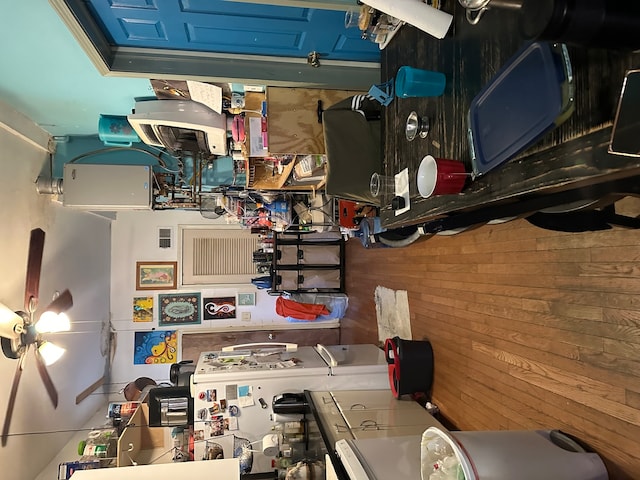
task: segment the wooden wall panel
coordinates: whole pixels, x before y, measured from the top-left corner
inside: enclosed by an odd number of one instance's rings
[[[323,107],[325,109],[352,95],[366,93],[357,91],[268,87],[267,92],[268,126],[268,133],[269,153],[274,154],[296,153],[303,154],[324,154],[325,152],[322,124],[318,122],[318,100],[322,101]]]
[[[182,359],[197,361],[201,352],[218,350],[226,346],[238,344],[261,342],[285,342],[296,343],[300,346],[313,346],[319,343],[327,345],[340,344],[340,328],[331,328],[305,329],[293,327],[287,330],[266,330],[244,331],[214,332],[182,335]]]

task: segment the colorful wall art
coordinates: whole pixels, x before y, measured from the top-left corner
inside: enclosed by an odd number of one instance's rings
[[[136,290],[163,290],[175,289],[177,285],[177,262],[136,262]]]
[[[159,326],[168,326],[190,324],[201,324],[200,307],[201,293],[181,293],[179,294],[158,294],[159,312]]]
[[[135,332],[134,341],[134,365],[149,364],[170,364],[178,362],[178,335],[176,330],[167,330],[161,331],[155,331]]]
[[[133,322],[153,322],[153,297],[134,297],[133,302]]]
[[[232,319],[236,317],[236,301],[235,297],[209,297],[203,299],[204,320]]]

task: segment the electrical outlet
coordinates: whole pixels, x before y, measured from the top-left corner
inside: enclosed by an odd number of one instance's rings
[[[241,315],[241,320],[244,321],[250,321],[251,319],[251,313],[249,312],[242,312]]]

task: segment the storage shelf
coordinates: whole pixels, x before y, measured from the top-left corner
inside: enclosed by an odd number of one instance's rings
[[[275,233],[274,238],[274,249],[271,293],[294,293],[307,292],[344,293],[345,288],[344,269],[345,249],[344,240],[339,231],[334,230],[326,232],[295,232]]]

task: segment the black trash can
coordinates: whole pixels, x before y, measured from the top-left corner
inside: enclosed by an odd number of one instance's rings
[[[433,381],[434,360],[432,347],[429,341],[425,340],[419,341],[405,340],[396,336],[385,340],[385,355],[388,365],[390,387],[394,396],[398,398],[406,394],[425,393],[429,399]]]

